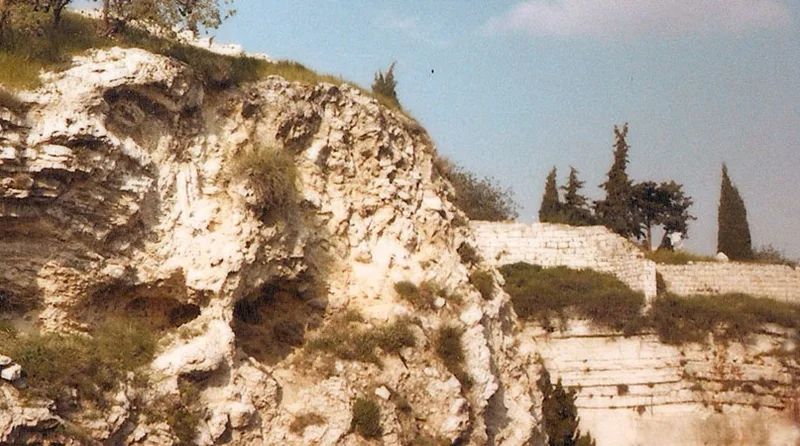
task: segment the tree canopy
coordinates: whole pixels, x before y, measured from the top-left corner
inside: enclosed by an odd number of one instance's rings
[[[686,236],[688,229],[688,221],[696,218],[688,213],[688,209],[693,203],[692,199],[684,194],[681,185],[671,181],[658,184],[649,180],[633,185],[632,190],[632,198],[634,218],[639,227],[637,231],[639,238],[643,238],[645,245],[648,249],[652,247],[652,227],[660,226],[665,230],[659,248],[672,248],[669,244],[669,234],[679,232]]]
[[[583,195],[580,192],[585,182],[578,179],[578,172],[574,167],[570,166],[570,172],[567,185],[560,187],[564,194],[564,201],[561,212],[563,222],[572,225],[580,226],[596,224],[596,220],[588,206],[588,199]]]

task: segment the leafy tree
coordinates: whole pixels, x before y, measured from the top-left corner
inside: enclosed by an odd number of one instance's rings
[[[578,179],[578,171],[574,168],[570,166],[570,172],[567,185],[560,188],[564,191],[565,202],[562,207],[563,221],[571,225],[591,225],[595,224],[595,220],[588,206],[588,199],[580,193],[580,189],[584,186],[585,182]]]
[[[491,177],[478,178],[472,173],[463,169],[444,158],[438,158],[436,161],[437,171],[452,184],[455,191],[453,202],[459,208],[472,220],[495,221],[506,221],[516,219],[518,215],[517,211],[518,205],[513,198],[513,192],[510,188],[504,189]]]
[[[746,208],[738,190],[732,183],[728,175],[727,167],[723,162],[719,205],[718,210],[718,235],[717,252],[723,252],[732,260],[745,260],[753,258],[753,253],[751,241],[751,236],[747,219]]]
[[[227,16],[222,16],[219,0],[101,0],[103,13],[107,32],[112,32],[132,21],[138,21],[158,26],[166,30],[171,30],[175,27],[181,27],[197,34],[200,28],[217,28]],[[231,4],[233,0],[223,0],[224,4]],[[227,15],[233,14],[232,9]]]
[[[400,106],[396,91],[397,82],[394,76],[394,69],[397,62],[393,62],[389,67],[385,74],[380,70],[375,74],[373,83],[371,87],[373,92],[386,98],[392,102],[396,106]]]
[[[639,225],[638,236],[644,239],[644,245],[649,249],[652,245],[652,228],[656,226],[663,226],[664,232],[659,247],[670,249],[669,242],[669,235],[678,231],[685,235],[688,231],[688,221],[696,218],[688,213],[688,209],[693,203],[692,199],[683,193],[681,185],[671,181],[658,184],[651,181],[647,181],[633,185],[632,192],[635,220]]]
[[[543,395],[542,407],[545,431],[548,437],[548,446],[595,446],[595,442],[589,433],[583,436],[578,428],[579,420],[575,403],[576,396],[574,390],[565,390],[560,379],[555,386],[551,383],[549,372],[542,365],[542,372],[537,382],[537,386]]]
[[[561,222],[560,215],[562,204],[559,198],[558,189],[556,181],[557,173],[555,165],[551,170],[546,178],[546,182],[542,202],[538,214],[540,222],[544,222],[557,223]]]
[[[616,138],[614,154],[614,161],[607,175],[609,179],[600,186],[605,189],[606,195],[605,199],[596,203],[595,210],[598,218],[602,224],[621,235],[627,237],[637,237],[639,233],[639,226],[635,219],[632,204],[632,182],[625,171],[628,163],[628,154],[629,146],[626,141],[628,127],[627,123],[621,128],[614,126],[614,133]]]

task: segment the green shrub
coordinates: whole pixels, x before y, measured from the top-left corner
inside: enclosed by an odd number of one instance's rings
[[[595,446],[595,442],[590,433],[582,434],[578,428],[579,420],[577,408],[575,404],[576,396],[575,390],[564,389],[560,379],[554,386],[551,381],[550,374],[542,364],[542,372],[537,382],[537,386],[543,396],[542,407],[542,413],[543,417],[542,424],[548,439],[548,446]]]
[[[200,390],[197,384],[182,378],[179,382],[179,399],[168,404],[161,409],[165,411],[165,421],[170,427],[171,432],[178,438],[179,444],[184,445],[195,444],[194,440],[197,435],[197,429],[201,418],[199,413],[191,407],[196,407],[199,397]]]
[[[468,243],[464,242],[458,247],[457,251],[459,255],[462,262],[466,265],[476,265],[481,261],[481,257],[478,253],[476,249]]]
[[[22,107],[22,103],[17,97],[15,93],[4,88],[0,87],[0,107],[4,107],[13,111],[19,111]]]
[[[734,294],[682,297],[667,294],[654,300],[650,315],[652,324],[662,341],[669,344],[680,344],[688,342],[704,342],[712,332],[720,340],[744,340],[766,323],[771,323],[792,329],[800,329],[800,305],[792,303],[782,302],[767,298],[758,298],[743,294]]]
[[[382,434],[381,419],[381,414],[379,405],[373,400],[361,397],[357,399],[354,404],[352,410],[352,421],[351,428],[363,437],[369,439],[380,438]]]
[[[312,425],[317,426],[326,424],[326,419],[318,413],[314,412],[309,412],[296,416],[290,425],[290,431],[298,435],[302,435],[302,434],[307,427]]]
[[[676,250],[660,249],[655,251],[649,250],[645,250],[645,257],[650,260],[660,264],[668,264],[675,265],[686,264],[690,262],[715,262],[716,258],[712,256],[697,255],[683,250]]]
[[[470,274],[469,281],[479,292],[484,300],[490,300],[493,296],[495,290],[494,279],[492,273],[486,270],[477,270]]]
[[[91,336],[52,334],[28,337],[16,336],[12,342],[4,342],[9,346],[4,353],[14,358],[23,368],[27,375],[26,380],[28,384],[27,392],[32,396],[53,399],[61,409],[71,402],[70,389],[75,389],[79,399],[92,401],[102,407],[106,404],[105,393],[114,390],[127,374],[150,362],[155,352],[156,341],[153,333],[144,326],[124,321],[111,321],[99,327]],[[14,334],[0,334],[0,338],[12,336]]]
[[[790,259],[778,248],[770,244],[766,245],[763,245],[754,250],[753,255],[753,262],[757,263],[774,264],[786,265],[794,268],[798,266],[798,261]]]
[[[522,319],[539,321],[546,327],[550,327],[552,317],[557,317],[564,321],[568,318],[567,311],[571,309],[581,316],[587,318],[600,325],[617,330],[625,330],[629,324],[640,323],[640,314],[645,302],[643,294],[632,290],[612,275],[589,270],[574,270],[564,267],[560,267],[544,269],[539,266],[521,262],[501,267],[500,271],[506,279],[505,291],[510,295],[516,312]]]
[[[394,288],[397,294],[405,300],[412,304],[412,306],[419,310],[430,309],[437,297],[445,298],[449,297],[445,290],[441,287],[429,281],[424,281],[418,286],[408,280],[395,283]]]
[[[454,326],[447,325],[439,328],[436,346],[436,352],[449,372],[454,375],[463,386],[468,387],[471,385],[471,379],[464,368],[465,364],[465,356],[461,340],[463,333],[461,328]]]
[[[293,158],[288,151],[257,146],[234,160],[233,169],[233,174],[238,177],[247,177],[257,197],[259,211],[266,215],[268,213],[285,211],[294,203],[297,193],[296,185],[297,175],[297,169]]]
[[[514,220],[518,215],[517,210],[519,206],[513,199],[513,191],[509,189],[503,189],[493,178],[487,177],[480,179],[472,173],[440,156],[434,163],[437,173],[450,182],[454,189],[455,195],[452,200],[454,204],[464,212],[470,220],[499,221]]]
[[[412,347],[416,345],[416,339],[410,328],[411,321],[409,319],[401,318],[387,325],[370,330],[362,327],[363,319],[355,321],[350,318],[344,317],[338,318],[332,321],[314,338],[306,344],[306,351],[310,353],[317,352],[324,352],[329,353],[341,359],[370,363],[382,366],[382,362],[376,352],[377,347],[389,354],[398,354],[403,347]]]

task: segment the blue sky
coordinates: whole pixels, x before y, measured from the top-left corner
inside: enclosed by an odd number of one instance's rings
[[[774,244],[793,258],[800,255],[800,0],[408,0],[401,2],[367,0],[335,1],[330,0],[258,1],[237,0],[238,14],[214,32],[217,42],[238,42],[248,51],[268,53],[272,58],[297,60],[319,71],[340,75],[368,87],[375,71],[397,61],[398,94],[403,105],[427,128],[441,153],[481,176],[488,175],[515,190],[522,221],[535,221],[547,172],[555,164],[564,183],[570,165],[578,169],[591,199],[603,197],[598,187],[612,162],[612,125],[629,122],[630,176],[635,180],[676,180],[695,201],[692,211],[699,219],[690,225],[689,249],[712,254],[716,245],[716,216],[721,164],[724,160],[745,201],[755,244]]]

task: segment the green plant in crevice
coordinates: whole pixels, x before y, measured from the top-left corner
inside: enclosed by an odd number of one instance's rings
[[[373,400],[361,397],[354,402],[352,410],[352,419],[351,428],[361,436],[368,439],[380,438],[383,433],[381,422],[381,415],[380,406]]]

